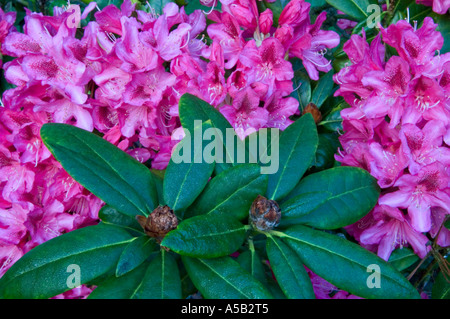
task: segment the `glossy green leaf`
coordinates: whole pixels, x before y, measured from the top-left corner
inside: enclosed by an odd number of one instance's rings
[[[387,262],[360,246],[337,236],[299,225],[288,229],[283,233],[276,232],[297,254],[305,265],[315,273],[339,288],[364,298],[385,298],[389,299],[402,298],[420,298],[417,291],[402,274]],[[378,268],[379,272],[374,273]]]
[[[232,126],[220,112],[212,106],[206,102],[193,95],[186,93],[179,99],[179,111],[180,121],[184,129],[193,132],[196,121],[206,122],[210,119],[212,127],[221,131],[224,139],[226,138],[226,129],[233,130]],[[222,151],[223,155],[223,160],[217,160],[216,169],[220,172],[233,166],[233,157],[231,153],[233,149],[229,146],[228,148],[224,146]]]
[[[295,252],[279,239],[271,236],[267,240],[267,254],[273,271],[279,285],[286,296],[290,299],[315,299],[315,296],[311,281],[300,259]]]
[[[319,109],[325,101],[332,93],[334,83],[333,78],[333,74],[335,73],[331,70],[321,77],[320,78],[317,84],[312,93],[311,102],[315,104]]]
[[[448,218],[444,223],[444,227],[450,230],[450,218]]]
[[[319,207],[333,195],[329,192],[325,191],[317,191],[319,192],[304,193],[296,196],[282,203],[280,206],[282,217],[281,215],[280,227],[285,227],[285,226],[298,224],[302,217],[310,213]]]
[[[314,157],[318,144],[318,137],[315,123],[311,114],[306,114],[285,129],[281,135],[279,141],[279,166],[277,172],[269,175],[269,180],[268,184],[267,197],[273,200],[279,200],[289,193],[293,189],[310,165]],[[271,149],[273,153],[275,141],[272,141]]]
[[[74,288],[70,286],[76,281],[76,275],[80,274],[80,284],[86,283],[107,273],[114,272],[116,265],[123,250],[133,238],[127,231],[119,227],[101,224],[95,226],[91,226],[72,231],[68,233],[50,240],[34,248],[26,254],[13,265],[0,280],[0,298],[49,298]]]
[[[180,299],[182,295],[181,292],[181,284],[180,275],[176,261],[172,255],[163,249],[161,249],[160,254],[151,261],[148,267],[145,275],[140,286],[136,289],[135,298],[138,299]]]
[[[418,22],[418,26],[420,26],[424,19],[424,18],[433,14],[432,7],[419,4],[415,3],[413,3],[409,6],[408,6],[410,13],[409,17],[409,21],[416,21]]]
[[[88,299],[133,299],[135,296],[136,290],[142,282],[144,276],[150,262],[145,262],[138,267],[134,269],[126,274],[120,277],[113,276],[101,283],[89,294]]]
[[[297,222],[317,228],[326,229],[334,229],[349,225],[357,221],[367,214],[376,205],[380,191],[376,181],[368,172],[362,169],[354,167],[343,166],[333,168],[309,175],[301,181],[286,199],[295,197],[301,194],[313,192],[328,192],[332,195],[322,204],[308,214],[297,219]]]
[[[200,215],[187,219],[180,223],[176,229],[167,234],[160,244],[181,255],[200,258],[213,258],[228,255],[235,252],[241,246],[244,241],[247,227],[235,219],[222,215]]]
[[[419,260],[419,258],[411,249],[407,248],[401,248],[397,249],[396,249],[392,252],[388,262],[398,270],[401,271],[405,270]]]
[[[134,217],[137,213],[146,216],[157,206],[157,193],[152,176],[148,168],[117,147],[96,135],[71,125],[52,123],[43,124],[40,132],[44,143],[67,172],[78,182],[105,202],[123,213]]]
[[[436,278],[432,288],[432,299],[450,299],[450,283],[446,281],[446,280],[442,272],[443,271],[440,271]]]
[[[261,168],[261,174],[273,174],[275,171],[271,171],[272,167],[276,170],[278,167],[278,157],[277,148],[275,148],[275,152],[273,154],[271,149],[272,143],[272,138],[275,142],[279,141],[279,137],[281,134],[281,130],[277,128],[262,128],[257,131],[250,134],[246,136],[244,140],[246,152],[246,159],[248,163],[257,163]]]
[[[174,2],[170,0],[146,0],[147,2],[158,16],[163,14],[163,8],[169,3]]]
[[[198,259],[185,256],[182,257],[183,262],[190,277],[194,284],[204,297],[210,299],[271,299],[272,295],[265,287],[235,261],[229,257],[225,257],[210,259]]]
[[[265,7],[271,10],[273,14],[273,18],[274,24],[276,27],[278,25],[278,21],[281,13],[289,1],[290,0],[280,0],[276,1],[264,1],[264,3]]]
[[[190,206],[206,185],[214,169],[214,162],[208,163],[203,156],[203,148],[197,144],[198,142],[197,133],[201,137],[204,131],[211,127],[210,120],[194,128],[192,132],[184,137],[182,141],[177,145],[166,169],[163,185],[163,195],[165,203],[176,213],[184,210]]]
[[[449,13],[442,15],[434,12],[429,15],[435,21],[433,22],[437,24],[437,28],[436,31],[440,32],[444,40],[444,41],[443,45],[439,52],[445,53],[446,52],[450,52],[450,20]]]
[[[142,236],[134,239],[128,245],[124,250],[121,255],[116,268],[116,276],[119,277],[131,271],[142,264],[159,245],[157,245],[154,239],[147,236]]]
[[[261,168],[256,164],[242,164],[233,167],[221,173],[213,178],[206,186],[203,192],[189,208],[185,213],[185,217],[204,214],[222,214],[229,218],[242,219],[248,217],[250,207],[253,201],[258,195],[266,192],[268,179],[267,175],[260,175]]]
[[[267,277],[265,271],[262,260],[258,253],[254,250],[249,249],[239,254],[238,258],[236,260],[240,265],[240,266],[246,270],[256,279],[264,285],[268,283]]]
[[[337,152],[339,145],[340,147],[338,136],[333,133],[320,133],[319,136],[319,142],[318,147],[316,151],[315,157],[311,165],[313,167],[313,171],[318,171],[326,169],[333,167],[336,161],[334,157]]]
[[[326,2],[335,8],[356,19],[360,21],[366,20],[368,16],[367,9],[370,4],[368,0],[326,0]]]
[[[346,102],[342,102],[331,110],[322,120],[318,125],[323,127],[330,131],[337,132],[342,131],[342,122],[341,111],[344,109],[349,107],[349,106]]]
[[[298,89],[292,92],[290,96],[296,98],[299,102],[299,108],[302,113],[305,108],[311,101],[311,85],[309,77],[306,73],[298,70],[294,74],[294,78],[292,79],[294,87]]]
[[[154,180],[158,196],[158,201],[159,205],[165,205],[166,203],[164,202],[163,193],[163,183],[165,172],[165,170],[151,170],[152,175]]]
[[[98,216],[101,221],[106,224],[110,224],[119,226],[129,231],[132,235],[136,236],[140,236],[144,234],[143,228],[141,226],[137,221],[136,218],[122,213],[118,211],[114,208],[108,205],[104,205],[99,211]]]
[[[399,11],[402,11],[407,9],[411,4],[415,2],[414,0],[397,0],[394,5],[395,7],[393,11],[395,13]]]

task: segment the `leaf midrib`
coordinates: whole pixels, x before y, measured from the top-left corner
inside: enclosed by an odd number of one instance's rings
[[[291,264],[288,259],[284,252],[276,241],[275,239],[271,238],[271,239],[275,244],[284,258],[288,266],[291,271],[291,272],[297,280],[299,280],[298,279],[297,275],[295,271],[292,267]],[[306,297],[302,294],[304,293],[299,292],[302,296],[304,298]]]
[[[305,123],[303,123],[301,131],[297,136],[295,140],[294,145],[289,153],[288,157],[283,168],[277,183],[276,187],[273,192],[271,198],[272,199],[276,198],[276,195],[279,188],[281,184],[281,180],[282,180],[284,175],[287,168],[287,164],[289,163],[291,158],[297,147],[299,142],[300,142],[300,138],[303,134],[304,130],[304,125],[307,125],[306,121]],[[317,143],[315,148],[314,146],[314,149],[318,148],[317,147]],[[289,130],[288,133],[290,133]],[[312,152],[315,153],[315,152],[316,151]]]
[[[257,177],[253,179],[248,183],[239,188],[232,193],[223,201],[219,203],[205,213],[206,215],[210,215],[212,213],[217,210],[218,207],[225,205],[228,201],[232,199],[234,195],[242,190],[243,190],[249,187],[262,176],[260,175],[257,176]]]
[[[112,244],[108,244],[108,245],[94,247],[74,254],[65,256],[58,259],[54,259],[50,261],[33,268],[17,274],[17,275],[12,278],[11,278],[5,283],[8,283],[18,278],[36,270],[54,263],[65,260],[65,259],[80,255],[82,255],[91,252],[95,250],[102,249],[110,248],[112,247],[130,243],[134,238],[125,241],[117,242]]]
[[[252,297],[247,295],[237,287],[225,277],[224,277],[219,273],[212,267],[201,259],[196,259],[204,265],[220,278],[228,284],[235,290],[239,293],[244,296],[248,299],[249,299]]]
[[[133,206],[145,216],[149,215],[148,214],[148,213],[138,206],[132,201],[126,199],[128,197],[123,194],[106,179],[105,179],[101,176],[99,176],[95,174],[92,174],[99,177],[99,179],[106,183],[109,187],[117,191],[117,193],[127,200],[127,201],[129,203]],[[78,160],[76,156],[72,156],[72,160],[77,162],[85,167],[85,169],[91,172],[95,173],[91,168],[82,161]],[[135,190],[127,181],[123,179],[123,177],[119,175],[120,179],[125,182],[128,186],[137,196],[139,198],[143,199],[141,195],[139,193],[135,192]],[[73,153],[75,153],[75,151],[62,145],[57,143],[58,146],[55,148],[62,148],[67,151]],[[94,194],[94,195],[102,199],[103,196],[98,196]],[[84,186],[82,182],[79,183]],[[51,147],[54,149],[55,147],[56,146]],[[148,209],[148,205],[146,204],[146,205]],[[127,216],[131,216],[129,215],[127,214]],[[142,201],[146,202],[145,200]]]
[[[285,233],[284,232],[282,237],[286,237],[292,240],[300,242],[315,248],[325,251],[330,254],[333,255],[340,257],[345,260],[347,260],[359,266],[364,269],[364,268],[368,267],[355,260],[349,258],[343,255],[331,250],[327,249],[326,248],[322,246],[314,245],[314,244],[289,235]],[[408,289],[408,287],[403,285],[404,284],[391,277],[385,274],[381,274],[381,275],[386,277],[392,281],[396,283],[398,283],[403,287],[407,289]]]

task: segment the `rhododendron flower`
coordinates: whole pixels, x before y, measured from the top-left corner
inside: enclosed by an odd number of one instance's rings
[[[438,206],[450,211],[450,196],[442,190],[448,187],[450,179],[443,165],[437,162],[425,166],[415,175],[404,175],[398,179],[394,185],[400,190],[383,195],[378,202],[382,205],[387,205],[395,207],[407,208],[411,219],[411,224],[417,231],[426,232],[430,230],[431,226],[431,221],[430,210],[431,206]]]
[[[361,243],[366,244],[378,244],[378,256],[386,260],[388,260],[391,253],[395,248],[399,247],[401,248],[408,243],[410,244],[416,254],[421,258],[425,257],[429,249],[426,245],[428,241],[428,238],[411,227],[410,223],[407,216],[405,217],[399,209],[381,205],[374,208],[374,217],[376,223],[361,233],[360,238]]]
[[[442,138],[445,133],[445,126],[442,121],[432,120],[427,123],[421,130],[416,125],[410,124],[404,124],[400,132],[400,137],[402,141],[403,151],[409,158],[409,170],[412,174],[416,174],[420,170],[422,166],[430,164],[438,161],[446,166],[450,166],[450,149],[442,145]]]
[[[240,62],[249,68],[249,72],[255,72],[254,76],[256,81],[261,82],[268,85],[269,89],[268,94],[271,95],[274,89],[275,81],[291,80],[294,75],[292,66],[288,61],[284,60],[285,50],[277,38],[268,38],[263,41],[261,45],[258,49],[254,41],[248,42],[244,49],[241,51]]]
[[[220,108],[221,112],[233,126],[238,136],[242,139],[247,135],[262,127],[267,123],[269,113],[266,109],[258,107],[260,101],[258,95],[250,88],[246,88],[246,89],[236,94],[232,105],[226,105]]]
[[[446,168],[450,165],[449,110],[448,78],[449,54],[438,55],[443,42],[442,36],[436,29],[436,25],[431,18],[425,18],[421,29],[403,20],[381,30],[382,37],[376,37],[369,46],[363,36],[352,35],[351,40],[344,44],[344,49],[353,64],[344,68],[334,76],[335,82],[340,86],[334,95],[341,95],[351,107],[341,111],[344,133],[340,138],[343,149],[336,158],[345,165],[357,166],[366,169],[376,178],[383,192],[378,202],[384,213],[371,213],[364,225],[364,232],[360,231],[360,221],[347,228],[365,248],[377,251],[387,260],[392,250],[388,243],[392,241],[394,229],[401,230],[401,245],[410,244],[418,255],[422,256],[426,253],[425,240],[420,233],[429,232],[432,237],[437,236],[438,219],[450,212],[449,174]],[[381,39],[395,49],[398,53],[384,63],[385,49]],[[449,245],[444,231],[440,243]],[[406,209],[407,215],[402,215]]]
[[[327,72],[331,70],[331,61],[328,61],[324,56],[328,49],[336,47],[340,41],[340,37],[336,32],[320,30],[321,27],[326,18],[326,12],[322,12],[316,19],[315,23],[307,27],[306,33],[290,46],[290,54],[297,57],[301,58],[309,76],[314,80],[319,80],[319,71]]]

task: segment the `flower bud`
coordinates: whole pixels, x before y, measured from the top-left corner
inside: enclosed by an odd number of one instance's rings
[[[285,7],[281,13],[279,17],[279,25],[288,24],[294,27],[298,26],[309,19],[309,10],[311,5],[303,0],[291,0]]]
[[[271,10],[270,9],[266,9],[265,11],[260,14],[259,21],[260,32],[264,34],[266,34],[270,33],[270,30],[273,24],[273,15]]]
[[[167,233],[174,229],[178,227],[178,220],[176,216],[171,209],[167,206],[158,206],[147,218],[140,215],[136,216],[137,220],[144,230],[147,235],[156,239],[159,244]]]
[[[250,209],[250,220],[252,224],[255,228],[259,230],[264,231],[270,230],[279,225],[280,220],[281,216],[281,211],[278,205],[274,200],[269,200],[261,195],[257,195],[259,196],[254,200]]]
[[[322,120],[322,116],[320,111],[317,106],[313,103],[309,103],[305,108],[303,111],[302,115],[308,113],[312,114],[314,120],[316,124],[320,122]]]

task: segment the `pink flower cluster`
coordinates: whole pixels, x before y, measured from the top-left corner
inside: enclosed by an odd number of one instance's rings
[[[173,3],[167,4],[158,16],[150,6],[138,11],[130,0],[126,0],[120,8],[110,5],[101,10],[92,1],[79,18],[84,19],[92,12],[95,18],[82,29],[72,25],[72,13],[55,7],[53,17],[27,11],[23,34],[13,28],[14,14],[0,12],[0,36],[2,53],[16,58],[3,66],[6,80],[16,87],[3,92],[0,119],[0,276],[25,253],[37,245],[66,232],[98,222],[98,209],[104,204],[74,181],[62,168],[42,143],[39,134],[40,127],[47,122],[67,123],[91,131],[97,131],[106,139],[142,162],[151,161],[152,169],[166,168],[173,147],[179,140],[178,102],[181,95],[188,92],[205,100],[220,110],[242,137],[262,127],[286,127],[292,122],[288,117],[298,112],[298,101],[291,97],[293,72],[289,57],[298,57],[302,60],[311,78],[317,80],[319,71],[328,72],[331,68],[330,63],[324,56],[326,49],[338,46],[339,38],[335,32],[319,30],[326,16],[323,12],[312,25],[309,18],[310,4],[300,0],[291,0],[280,16],[278,28],[273,27],[273,15],[269,9],[259,15],[255,0],[222,0],[222,12],[212,10],[208,16],[212,23],[207,26],[205,14],[198,10],[189,15]],[[83,287],[68,293],[64,297],[83,296],[89,292]],[[206,34],[211,41],[206,43]]]
[[[381,30],[381,34],[369,45],[364,37],[353,35],[343,47],[352,63],[334,76],[334,80],[340,86],[335,95],[341,95],[350,106],[342,111],[344,134],[339,138],[344,150],[335,158],[345,165],[357,166],[367,170],[377,179],[382,193],[377,205],[372,212],[347,230],[364,246],[378,252],[379,256],[387,260],[394,249],[409,244],[421,259],[427,254],[429,239],[437,237],[435,242],[443,247],[450,246],[450,231],[441,224],[450,211],[450,125],[450,53],[439,54],[444,39],[431,18],[426,17],[421,28],[414,27],[404,20]],[[386,48],[381,41],[381,36],[384,43],[395,49],[398,54],[385,61]]]

